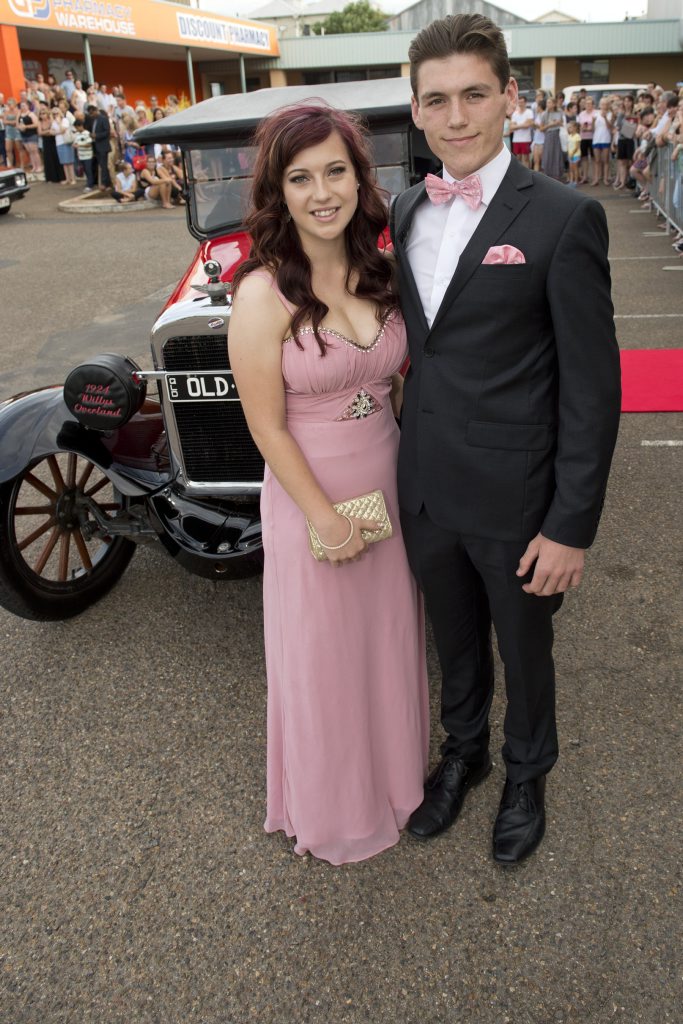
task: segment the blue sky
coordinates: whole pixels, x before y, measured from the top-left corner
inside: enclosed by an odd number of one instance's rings
[[[592,0],[558,0],[557,4],[550,0],[500,0],[498,6],[508,10],[523,18],[531,20],[551,10],[559,10],[580,20],[598,22],[623,21],[626,14],[632,17],[639,16],[645,13],[647,6],[646,0],[604,0],[598,5]],[[227,16],[240,16],[248,18],[251,11],[264,5],[268,0],[199,0],[200,7],[205,10],[223,14]],[[392,13],[405,9],[409,4],[409,0],[378,0],[380,6],[385,10]]]

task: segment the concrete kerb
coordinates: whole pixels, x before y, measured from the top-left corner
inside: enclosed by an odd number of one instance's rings
[[[125,213],[156,208],[162,206],[158,200],[144,199],[131,203],[118,203],[107,192],[100,190],[93,191],[60,201],[57,208],[63,212],[71,214],[112,214]]]

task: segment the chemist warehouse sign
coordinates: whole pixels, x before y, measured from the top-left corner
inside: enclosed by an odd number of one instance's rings
[[[259,23],[199,13],[195,9],[153,0],[136,0],[130,5],[108,2],[104,0],[0,0],[0,24],[58,30],[71,30],[81,34],[104,35],[207,48],[273,56],[280,55],[275,27]]]

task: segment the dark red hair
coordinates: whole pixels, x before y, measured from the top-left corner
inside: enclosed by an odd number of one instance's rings
[[[325,352],[325,342],[317,332],[329,308],[313,293],[310,261],[302,247],[294,222],[286,215],[282,186],[285,170],[301,150],[323,143],[335,130],[345,143],[359,183],[358,206],[345,232],[348,266],[346,287],[353,272],[358,276],[355,294],[374,302],[378,308],[378,323],[387,309],[395,304],[391,262],[378,250],[378,238],[387,224],[387,205],[376,182],[367,132],[356,116],[325,105],[320,102],[281,108],[263,120],[255,133],[254,142],[258,149],[254,167],[254,180],[250,206],[245,223],[251,237],[250,256],[235,272],[233,287],[237,288],[244,277],[257,268],[266,268],[274,274],[279,291],[295,306],[291,327],[295,340],[300,327],[310,320],[321,351]]]

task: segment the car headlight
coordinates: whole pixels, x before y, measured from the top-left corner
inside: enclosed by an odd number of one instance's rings
[[[22,174],[20,175],[16,175],[15,178],[15,182],[17,186],[24,186],[26,183],[26,177]]]

